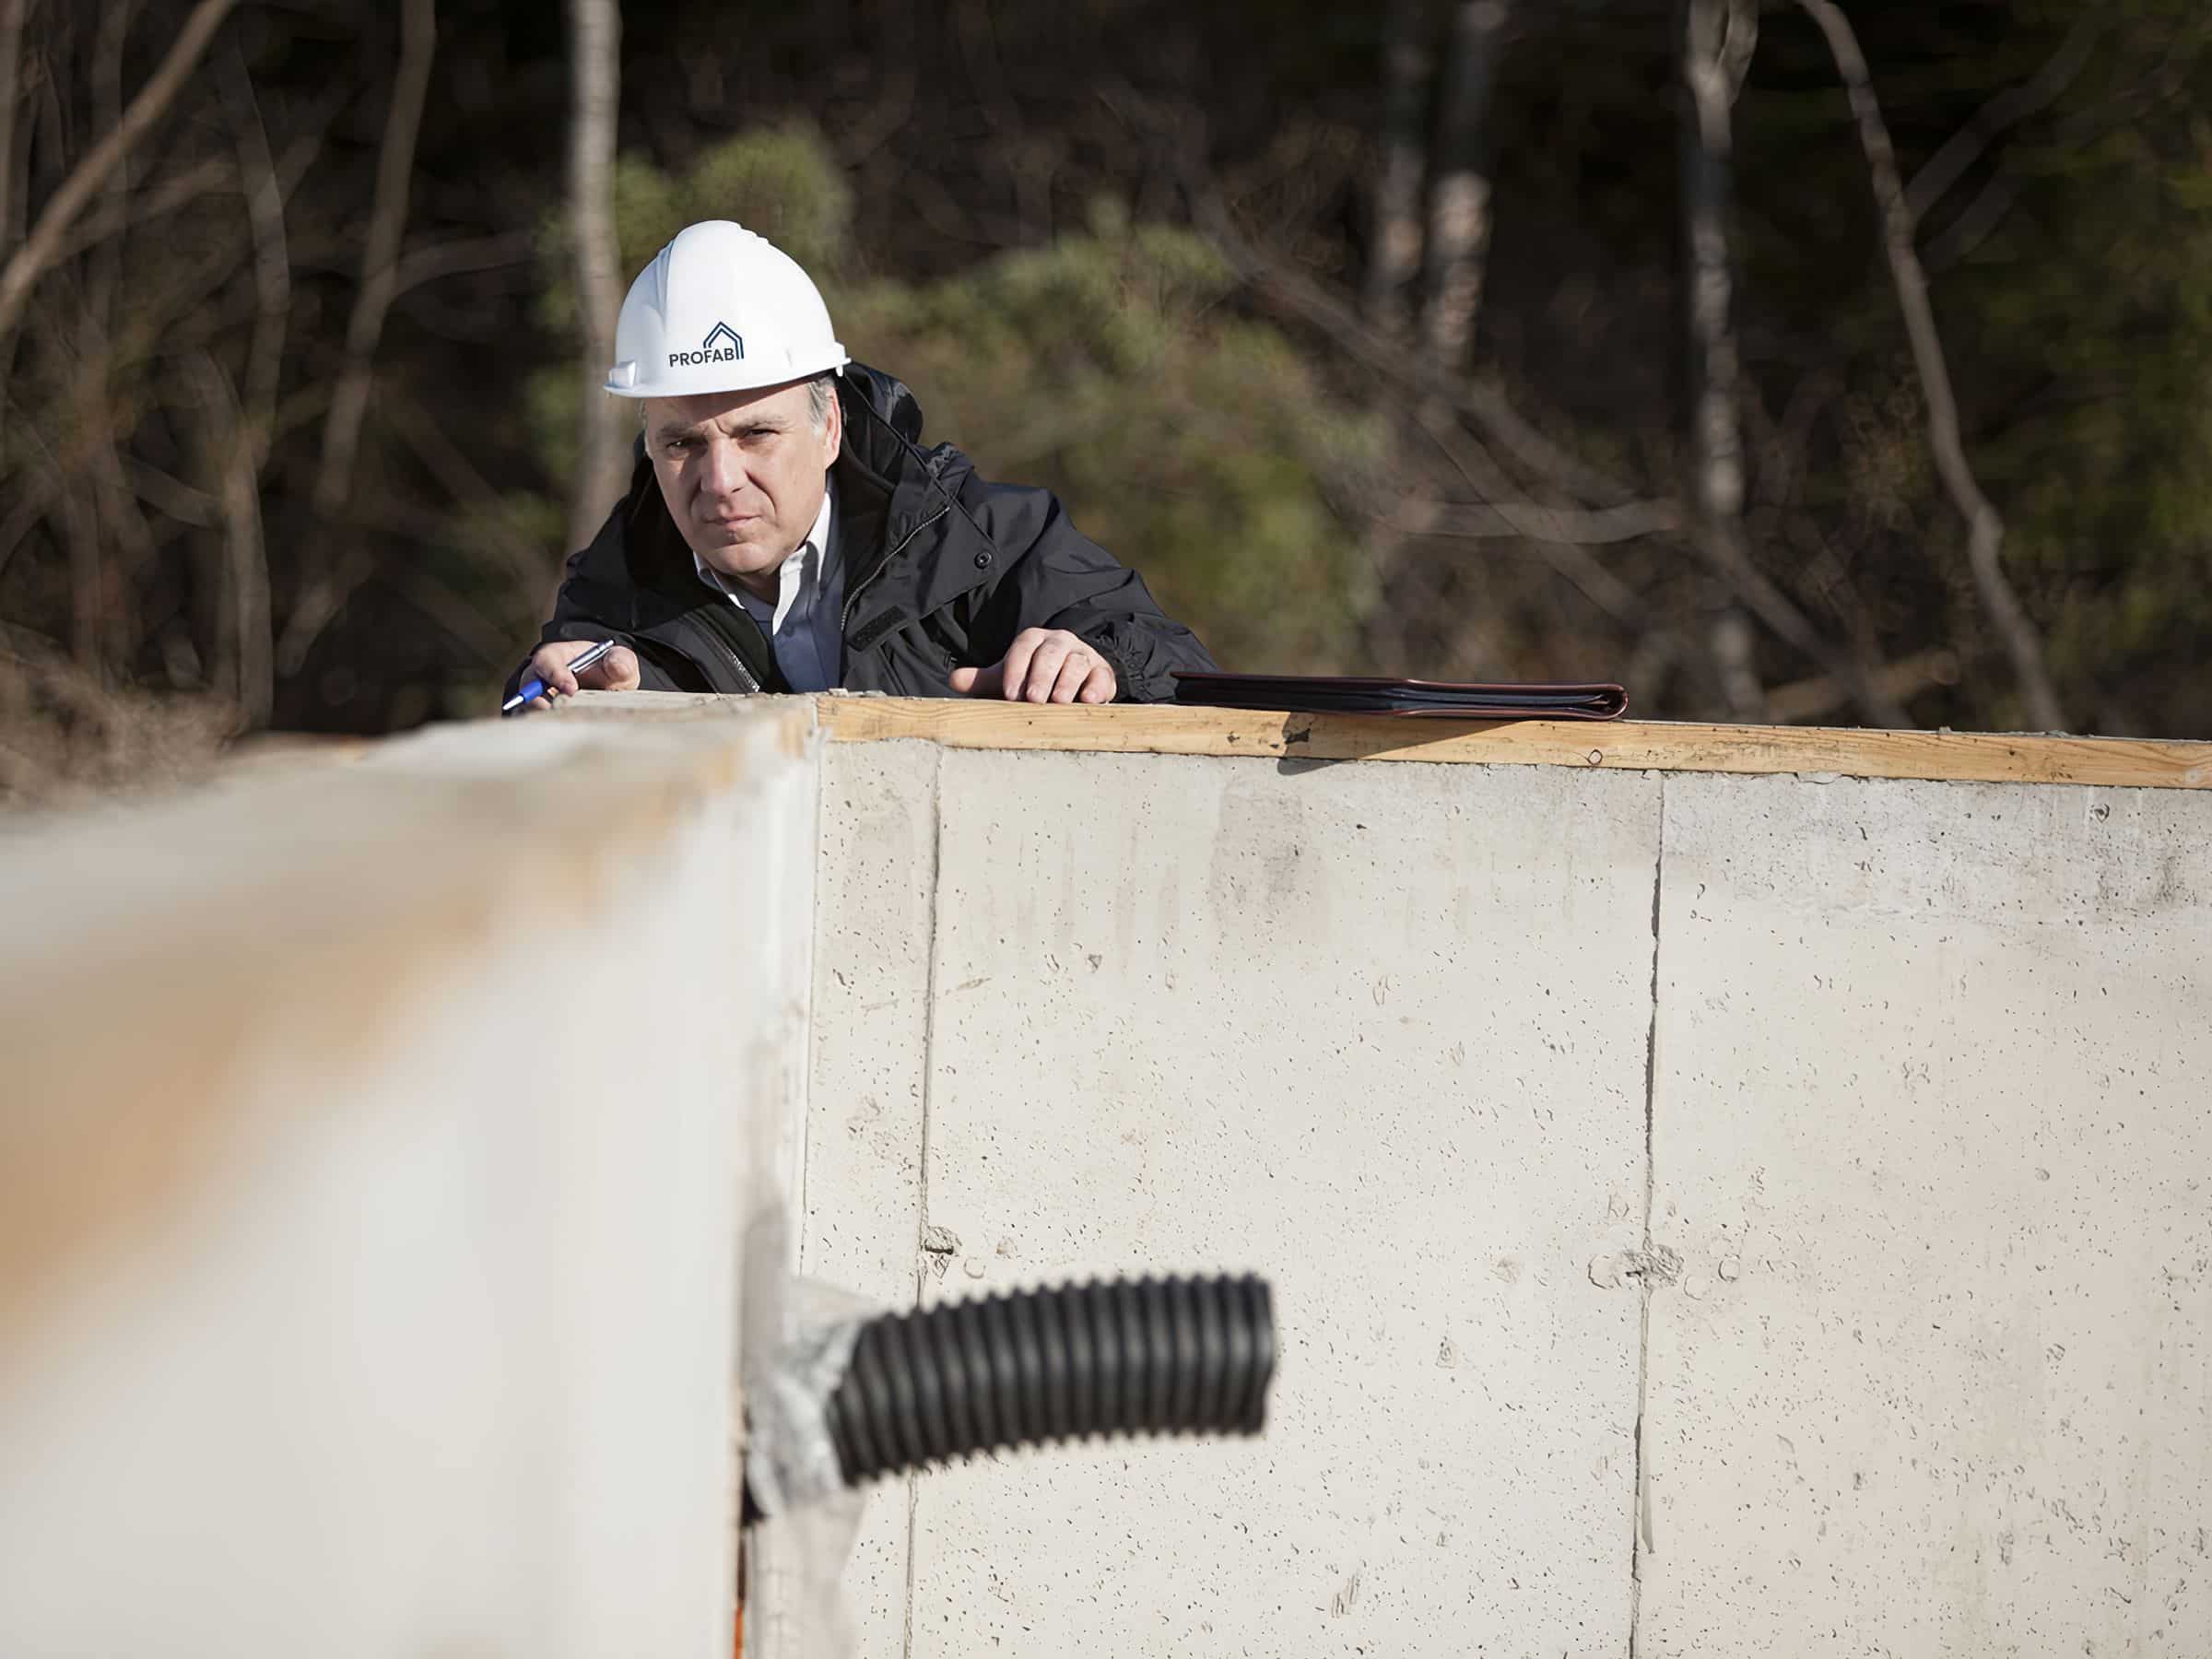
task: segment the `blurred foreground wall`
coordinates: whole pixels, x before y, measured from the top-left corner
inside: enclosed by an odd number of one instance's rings
[[[791,1207],[806,1273],[887,1304],[1146,1267],[1254,1269],[1274,1278],[1284,1353],[1264,1441],[1076,1449],[936,1472],[874,1493],[848,1582],[865,1653],[1790,1653],[2212,1651],[2212,747],[1665,726],[1446,728],[1185,711],[1011,709],[841,698],[735,708],[589,697],[568,717],[444,732],[352,766],[231,786],[160,810],[62,822],[0,843],[14,948],[1,1003],[0,1653],[726,1653],[740,1244],[751,1218]]]
[[[354,765],[241,783],[160,809],[71,819],[0,841],[0,899],[10,936],[0,1037],[0,1653],[43,1655],[727,1654],[735,1580],[734,1387],[740,1227],[780,1187],[774,1127],[803,1019],[814,784],[802,710],[687,727],[594,733],[550,723],[446,731]]]

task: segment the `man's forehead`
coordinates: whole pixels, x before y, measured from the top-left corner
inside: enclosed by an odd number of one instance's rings
[[[772,387],[740,392],[714,393],[647,400],[646,422],[653,431],[694,429],[711,426],[725,427],[791,417],[806,401],[805,382],[794,382]]]

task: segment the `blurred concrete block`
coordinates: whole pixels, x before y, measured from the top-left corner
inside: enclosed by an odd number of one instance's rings
[[[159,808],[57,819],[9,839],[0,885],[13,935],[0,1011],[0,1651],[9,1654],[726,1653],[735,1579],[738,1236],[752,1213],[781,1202],[785,1075],[799,1074],[815,812],[810,724],[800,708],[693,726],[449,728],[327,773],[241,781]]]

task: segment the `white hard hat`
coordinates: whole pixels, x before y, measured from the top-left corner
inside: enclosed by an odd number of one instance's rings
[[[729,220],[709,220],[685,228],[635,279],[622,306],[606,391],[629,398],[665,397],[754,389],[840,369],[851,359],[835,337],[826,306],[813,282],[798,264],[760,236]]]

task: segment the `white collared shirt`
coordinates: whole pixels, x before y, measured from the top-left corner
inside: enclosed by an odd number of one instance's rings
[[[695,553],[695,566],[702,582],[724,594],[757,623],[771,643],[778,669],[793,692],[820,691],[837,686],[841,665],[841,616],[845,577],[831,541],[833,490],[826,487],[821,507],[808,536],[778,568],[778,593],[773,604],[714,571]]]

